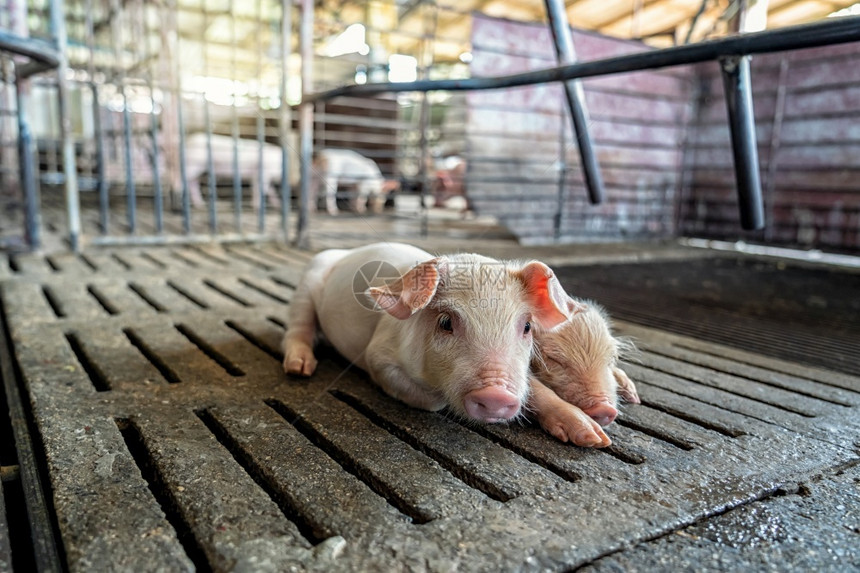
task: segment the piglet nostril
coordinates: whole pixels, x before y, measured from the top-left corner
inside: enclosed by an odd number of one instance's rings
[[[607,403],[600,403],[584,410],[584,412],[597,422],[600,426],[606,426],[613,422],[618,413],[617,409]]]
[[[474,419],[486,422],[498,422],[508,420],[516,416],[520,408],[520,400],[514,395],[501,387],[491,386],[469,392],[464,398],[464,406],[467,414]]]

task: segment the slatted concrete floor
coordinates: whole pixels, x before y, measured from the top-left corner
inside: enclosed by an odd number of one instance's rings
[[[45,457],[48,515],[59,550],[37,549],[37,558],[72,570],[250,570],[567,570],[756,499],[822,470],[856,463],[860,428],[860,381],[854,377],[624,323],[618,328],[638,340],[642,356],[625,367],[639,387],[643,405],[627,405],[609,432],[615,444],[606,450],[586,450],[559,443],[532,426],[466,426],[446,415],[412,410],[385,396],[334,353],[327,352],[311,380],[286,380],[279,365],[285,311],[307,255],[276,245],[123,250],[13,258],[2,280],[2,303],[17,365],[17,386],[31,409],[37,457]]]

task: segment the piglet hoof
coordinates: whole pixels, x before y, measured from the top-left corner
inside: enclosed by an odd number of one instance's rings
[[[284,370],[287,374],[307,377],[312,375],[315,370],[318,363],[311,348],[305,345],[292,345],[287,348],[283,364]]]
[[[555,438],[563,442],[569,442],[582,447],[605,447],[611,445],[611,441],[599,425],[575,406],[569,404],[570,408],[556,409],[549,413],[539,413],[538,420],[542,428]]]
[[[638,393],[634,384],[623,370],[617,367],[612,367],[611,370],[614,377],[618,385],[618,393],[626,402],[638,404],[641,403]]]

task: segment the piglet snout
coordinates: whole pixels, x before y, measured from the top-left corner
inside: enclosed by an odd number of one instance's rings
[[[496,386],[490,386],[468,392],[464,397],[464,406],[467,414],[472,418],[485,422],[500,422],[508,420],[516,416],[520,408],[520,401],[515,395],[503,388]]]
[[[604,402],[601,402],[585,409],[583,411],[601,426],[606,426],[613,422],[618,413],[617,409],[608,403]]]

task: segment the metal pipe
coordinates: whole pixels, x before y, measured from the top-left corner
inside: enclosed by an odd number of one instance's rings
[[[16,104],[18,115],[18,153],[20,176],[24,197],[25,219],[25,239],[31,249],[39,249],[41,245],[41,218],[39,188],[36,182],[34,159],[35,149],[29,124],[26,119],[27,115],[27,103],[30,87],[30,81],[19,78],[16,84]]]
[[[180,43],[177,18],[178,5],[176,0],[168,0],[166,7],[168,11],[170,31],[169,35],[171,47],[170,52],[173,64],[173,83],[171,87],[174,91],[176,98],[176,111],[178,144],[178,156],[180,177],[183,232],[187,234],[191,233],[191,208],[186,163],[185,135],[184,118],[182,108],[181,58],[179,54]]]
[[[288,217],[291,195],[289,172],[289,134],[291,127],[291,111],[287,100],[289,65],[289,60],[291,52],[292,24],[292,0],[281,0],[282,13],[281,26],[281,68],[280,91],[279,126],[279,141],[281,149],[281,179],[280,183],[281,213],[281,230],[284,240],[288,240]]]
[[[123,104],[122,116],[123,126],[123,137],[126,189],[126,211],[128,230],[130,234],[136,234],[136,191],[133,173],[131,148],[132,144],[131,129],[131,117],[128,98],[125,84],[126,78],[126,72],[124,66],[120,36],[121,30],[121,22],[115,22],[111,27],[112,52],[120,70],[118,81],[119,89]],[[112,17],[119,17],[121,10],[119,0],[111,0],[111,11]]]
[[[308,227],[310,207],[311,180],[313,137],[313,103],[307,98],[312,86],[313,52],[312,48],[313,36],[313,0],[301,0],[300,41],[302,90],[303,94],[300,106],[299,126],[300,132],[300,190],[299,211],[297,219],[296,238],[296,243],[299,248],[309,248]]]
[[[506,76],[462,79],[420,80],[411,82],[379,83],[345,86],[314,94],[306,94],[304,101],[313,102],[341,96],[365,96],[399,92],[444,90],[455,91],[501,89],[543,83],[653,69],[716,60],[722,57],[800,49],[835,44],[860,41],[860,16],[852,16],[816,23],[736,36],[728,38],[562,66]]]
[[[604,199],[603,183],[589,128],[589,119],[582,86],[580,80],[573,79],[563,82],[566,99],[572,122],[586,187],[591,204],[600,204]],[[563,0],[545,0],[546,10],[559,64],[574,64],[577,59]]]
[[[240,133],[237,102],[237,86],[236,75],[237,65],[236,56],[238,41],[236,30],[236,16],[233,12],[234,5],[231,0],[230,8],[231,18],[231,68],[232,89],[231,114],[231,135],[233,143],[232,163],[233,181],[233,199],[234,225],[237,233],[242,231],[242,180],[239,168],[239,143]]]
[[[13,53],[27,57],[30,61],[29,67],[21,66],[27,73],[21,73],[16,66],[16,77],[26,77],[45,70],[59,67],[61,56],[57,47],[46,41],[36,38],[23,37],[4,31],[0,31],[0,51]]]
[[[60,127],[63,149],[63,165],[65,194],[70,248],[75,252],[80,251],[81,220],[80,213],[80,202],[76,168],[76,160],[69,108],[69,102],[67,80],[67,74],[69,67],[66,53],[67,43],[64,4],[62,0],[51,0],[50,6],[51,14],[50,18],[52,34],[60,55],[57,70],[57,88],[60,119]]]
[[[750,56],[720,58],[731,136],[741,222],[742,228],[746,230],[757,230],[764,227],[764,214],[755,129],[750,74]]]
[[[258,222],[258,230],[261,234],[265,229],[266,199],[267,184],[264,173],[265,149],[265,117],[260,104],[260,99],[261,95],[258,90],[256,101],[257,105],[256,115],[258,150],[257,180]],[[262,77],[263,66],[262,63],[263,57],[262,34],[256,34],[257,43],[256,60],[256,73],[257,77]],[[259,29],[263,29],[262,0],[257,0],[256,7],[256,11],[258,20],[257,24]]]
[[[104,134],[102,129],[101,112],[99,97],[99,89],[95,79],[95,36],[93,16],[93,5],[92,0],[86,0],[86,41],[89,57],[87,65],[89,77],[89,82],[93,100],[92,104],[93,126],[95,138],[97,191],[99,200],[99,221],[101,234],[107,234],[109,227],[109,188],[105,172]]]
[[[207,178],[209,231],[213,234],[217,234],[217,179],[214,167],[210,110],[207,87],[204,83],[202,96],[205,128],[207,161]],[[203,59],[203,78],[208,78],[209,73],[208,66],[208,48],[206,38],[206,32],[209,27],[209,20],[206,0],[202,0],[201,9],[203,20],[203,26],[201,40],[201,47]]]

